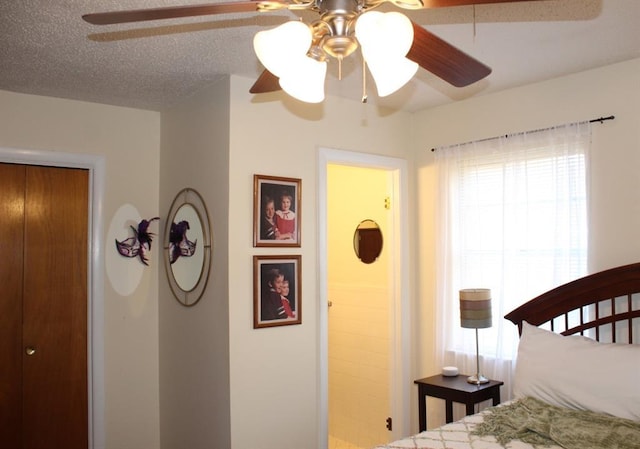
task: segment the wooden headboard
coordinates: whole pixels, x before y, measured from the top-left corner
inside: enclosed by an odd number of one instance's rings
[[[532,325],[546,327],[550,330],[565,335],[579,334],[586,335],[599,341],[640,344],[640,262],[610,269],[586,276],[555,288],[533,299],[507,314],[505,318],[513,322],[522,332],[522,320]]]

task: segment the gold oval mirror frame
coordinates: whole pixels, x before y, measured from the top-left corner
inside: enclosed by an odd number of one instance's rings
[[[204,201],[198,192],[190,188],[185,188],[177,194],[171,206],[166,223],[164,237],[164,257],[167,276],[172,292],[180,304],[190,307],[196,304],[202,296],[207,285],[211,260],[211,237],[209,217]]]
[[[381,253],[383,246],[383,237],[380,228],[376,222],[370,219],[366,219],[359,223],[354,233],[353,242],[355,255],[365,264],[371,264],[378,258]]]

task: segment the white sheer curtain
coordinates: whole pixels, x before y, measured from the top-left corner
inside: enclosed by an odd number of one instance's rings
[[[587,173],[591,130],[589,122],[584,122],[436,149],[436,164],[439,183],[437,269],[437,344],[440,366],[456,365],[463,374],[476,374],[475,330],[460,327],[458,291],[463,288],[490,288],[492,292],[493,327],[479,330],[481,373],[490,378],[505,381],[502,393],[503,400],[511,398],[511,385],[518,340],[517,327],[502,317],[507,313],[526,301],[551,288],[587,274]]]

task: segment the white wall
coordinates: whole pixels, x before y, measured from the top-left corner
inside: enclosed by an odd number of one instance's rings
[[[309,106],[272,94],[254,98],[248,92],[253,80],[231,77],[230,220],[229,246],[230,312],[231,428],[233,449],[295,449],[316,447],[318,435],[318,346],[317,223],[317,151],[319,146],[405,158],[409,158],[409,114],[383,111],[381,116],[372,106],[353,101],[330,98],[321,105]],[[302,325],[252,329],[252,258],[253,254],[302,254]],[[253,174],[302,178],[302,247],[292,249],[252,248]]]
[[[154,112],[0,91],[0,146],[13,148],[95,155],[104,155],[106,159],[105,194],[103,206],[104,220],[102,227],[106,232],[114,214],[124,203],[133,204],[144,219],[159,215],[158,198],[160,115]],[[150,267],[145,267],[139,286],[127,297],[120,296],[113,287],[110,279],[105,277],[104,287],[105,389],[105,427],[107,448],[120,449],[159,449],[158,350],[158,272],[161,267],[157,244],[150,253]],[[105,257],[116,257],[114,241],[104,241]],[[121,258],[121,264],[139,264],[139,260]],[[157,221],[150,230],[157,233]]]
[[[228,322],[229,298],[228,266],[229,200],[229,78],[222,78],[207,88],[195,93],[170,109],[162,112],[162,147],[160,169],[161,210],[163,230],[173,199],[180,190],[189,187],[199,192],[206,205],[211,223],[212,239],[212,259],[209,281],[200,301],[193,307],[184,307],[174,298],[163,270],[160,282],[160,333],[159,337],[160,361],[161,438],[163,449],[179,449],[230,448],[229,389],[229,326]]]
[[[436,197],[432,147],[457,143],[606,116],[615,115],[615,120],[593,125],[591,177],[590,268],[592,272],[623,264],[637,262],[640,252],[640,240],[637,233],[640,225],[640,59],[626,62],[561,78],[471,99],[417,113],[412,119],[421,126],[414,126],[418,177],[418,221],[420,225],[420,244],[418,269],[421,274],[419,289],[420,307],[418,320],[423,323],[416,355],[420,360],[417,373],[420,377],[435,374],[441,369],[433,364],[435,242],[438,237],[435,232],[435,202]],[[430,410],[431,416],[444,415],[440,409]],[[440,424],[430,420],[429,426]]]

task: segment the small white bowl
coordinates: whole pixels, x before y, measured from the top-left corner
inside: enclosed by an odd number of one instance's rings
[[[459,373],[458,368],[454,366],[446,366],[442,368],[442,375],[448,377],[454,377],[458,375]]]

